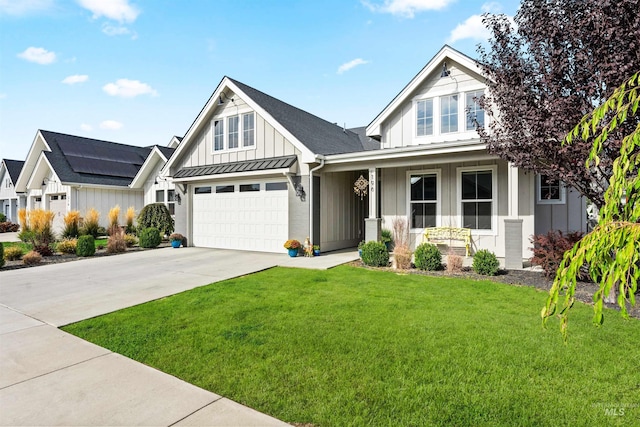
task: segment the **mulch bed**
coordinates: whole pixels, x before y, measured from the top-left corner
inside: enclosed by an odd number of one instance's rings
[[[406,274],[414,274],[438,277],[444,277],[461,278],[473,280],[488,280],[518,286],[525,286],[532,287],[547,292],[549,291],[552,285],[552,281],[545,278],[544,274],[540,271],[530,270],[501,270],[497,276],[485,276],[477,274],[469,267],[465,267],[459,272],[449,273],[445,271],[424,271],[413,268],[409,270],[404,270],[400,271],[390,267],[375,268],[364,265],[361,260],[350,262],[350,265],[362,268]],[[593,305],[593,294],[600,288],[594,282],[577,282],[575,295],[576,299],[589,305]],[[640,319],[640,301],[638,301],[634,307],[628,306],[627,310],[630,316],[636,318]],[[619,309],[618,305],[612,304],[605,304],[608,308]],[[637,300],[640,300],[640,295],[637,294]]]
[[[122,255],[133,252],[152,250],[171,246],[170,242],[163,242],[156,248],[141,248],[137,246],[127,248],[126,252],[118,253],[108,253],[106,249],[97,249],[94,255],[90,257],[80,257],[74,254],[64,254],[56,253],[50,256],[42,257],[42,261],[40,263],[32,265],[25,265],[22,260],[12,261],[6,260],[4,266],[0,268],[0,272],[8,270],[12,270],[35,267],[46,265],[89,259],[97,257],[112,256]]]

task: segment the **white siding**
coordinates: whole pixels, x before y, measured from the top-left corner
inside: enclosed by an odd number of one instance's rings
[[[108,211],[116,205],[120,205],[120,224],[124,224],[126,211],[132,205],[138,213],[144,205],[144,198],[143,191],[135,191],[129,189],[119,190],[92,188],[81,188],[79,189],[73,189],[76,204],[73,208],[80,211],[81,216],[84,217],[88,209],[93,208],[97,209],[100,213],[100,226],[108,226]]]

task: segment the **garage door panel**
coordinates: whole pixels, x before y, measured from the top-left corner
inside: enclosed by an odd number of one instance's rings
[[[195,194],[193,206],[193,240],[195,246],[274,252],[283,252],[283,244],[288,234],[288,191],[265,191],[265,183],[260,184],[261,191],[225,193]],[[224,185],[217,183],[210,186]],[[238,191],[239,185],[234,188]]]

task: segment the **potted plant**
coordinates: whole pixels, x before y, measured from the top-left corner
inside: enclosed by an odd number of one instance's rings
[[[301,248],[301,244],[298,240],[292,239],[285,241],[284,247],[288,250],[288,253],[290,257],[296,257],[298,254],[299,249]]]
[[[172,233],[169,237],[170,242],[172,247],[175,248],[179,248],[183,242],[184,236],[179,233]]]
[[[313,252],[314,256],[320,256],[320,246],[318,245],[314,245],[313,248]]]
[[[391,250],[392,242],[392,234],[391,230],[387,229],[382,229],[381,232],[381,242],[385,244],[386,247],[388,252],[392,251]]]

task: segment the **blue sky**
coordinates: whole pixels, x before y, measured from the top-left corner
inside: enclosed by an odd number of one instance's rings
[[[321,1],[253,0],[0,0],[0,158],[24,159],[38,129],[42,129],[141,146],[166,145],[173,135],[183,136],[222,78],[226,75],[327,120],[351,127],[367,125],[446,43],[475,58],[477,45],[487,38],[479,20],[484,11],[514,15],[519,3],[514,0],[495,2],[468,0],[330,0]]]

